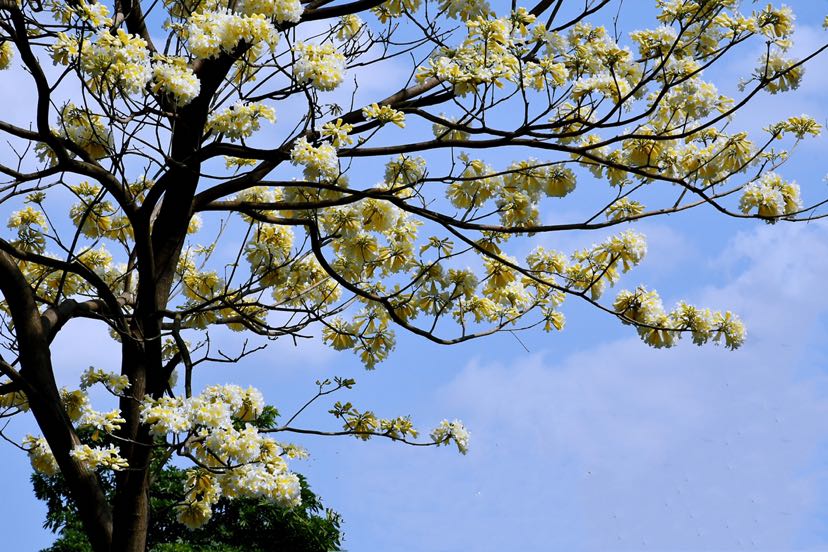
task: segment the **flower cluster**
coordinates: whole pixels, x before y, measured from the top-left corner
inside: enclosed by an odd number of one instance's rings
[[[222,52],[231,52],[242,42],[251,45],[265,44],[272,50],[278,42],[279,36],[268,16],[257,13],[249,15],[240,15],[227,10],[194,13],[189,19],[185,32],[192,55],[199,59],[216,58]]]
[[[350,40],[358,34],[364,23],[356,14],[350,14],[341,17],[339,23],[336,36],[340,40]]]
[[[617,295],[613,307],[625,323],[636,323],[639,335],[648,344],[657,348],[674,346],[682,332],[690,332],[694,344],[701,345],[712,339],[718,343],[723,341],[725,346],[731,349],[735,349],[742,345],[747,335],[743,323],[731,312],[715,312],[690,305],[683,301],[678,304],[672,312],[666,313],[658,293],[639,287],[633,291],[623,290]]]
[[[331,180],[336,179],[339,175],[339,165],[336,150],[331,144],[322,144],[317,147],[313,146],[303,137],[296,141],[291,151],[291,160],[293,164],[304,166],[305,177],[311,180]]]
[[[626,272],[641,262],[646,254],[647,248],[644,236],[634,231],[625,231],[589,248],[573,253],[571,257],[573,262],[564,268],[564,273],[571,287],[588,291],[594,299],[599,298],[602,294],[606,284],[614,285],[618,280],[620,276],[619,272]]]
[[[376,120],[383,124],[388,123],[393,123],[401,128],[405,128],[405,114],[401,111],[395,109],[387,105],[383,105],[381,106],[376,103],[374,103],[362,109],[362,115],[368,120]]]
[[[792,10],[787,6],[783,6],[776,8],[769,4],[761,11],[754,15],[757,25],[763,34],[769,38],[773,39],[784,38],[789,36],[793,33],[795,16]]]
[[[0,44],[0,70],[8,69],[14,56],[14,52],[11,41],[2,41]]]
[[[786,120],[776,125],[772,126],[769,130],[780,136],[784,133],[791,133],[798,139],[804,139],[806,135],[819,136],[822,131],[822,126],[813,117],[803,114],[804,115],[790,117]]]
[[[118,92],[126,94],[134,94],[142,92],[151,78],[150,57],[146,41],[139,36],[130,34],[119,28],[114,35],[107,30],[100,30],[92,41],[78,47],[81,69],[88,78],[88,83],[93,90],[103,93]],[[59,51],[55,45],[55,52]]]
[[[117,231],[118,225],[114,216],[115,209],[109,200],[100,200],[100,186],[93,185],[85,181],[70,187],[73,193],[78,197],[79,201],[70,207],[69,216],[73,223],[78,227],[82,234],[88,237],[113,237]]]
[[[104,370],[95,368],[90,366],[81,376],[81,389],[87,389],[98,383],[102,384],[112,393],[118,395],[123,393],[129,386],[128,376],[115,374]]]
[[[322,128],[322,136],[331,139],[331,144],[337,148],[349,145],[353,143],[353,138],[348,135],[353,129],[353,125],[344,123],[341,118],[336,120],[337,121],[325,123]]]
[[[255,132],[260,129],[260,123],[262,119],[266,120],[272,123],[276,120],[275,112],[273,108],[260,103],[245,103],[241,101],[211,116],[206,124],[206,130],[223,134],[233,140],[250,137]]]
[[[242,13],[248,15],[258,14],[271,18],[277,23],[298,23],[301,19],[304,9],[300,0],[243,0],[240,4],[238,10]]]
[[[32,467],[39,472],[48,475],[55,475],[59,470],[58,465],[45,438],[41,437],[35,437],[31,435],[27,435],[23,441],[23,446],[28,449],[28,454]]]
[[[413,13],[417,11],[421,3],[421,0],[388,0],[378,6],[372,8],[373,13],[377,16],[382,23],[386,23],[389,19],[397,17],[406,12]]]
[[[429,77],[436,77],[454,85],[457,93],[462,96],[474,91],[481,84],[492,84],[502,86],[504,82],[514,79],[519,73],[519,61],[512,52],[515,43],[512,33],[513,27],[509,18],[487,19],[481,16],[467,21],[468,37],[459,49],[451,50],[444,49],[437,56],[430,58],[428,67],[420,67],[417,78],[422,81]]]
[[[252,424],[262,413],[264,404],[261,394],[253,388],[243,389],[235,385],[210,386],[197,396],[187,399],[162,398],[158,399],[146,398],[141,407],[141,419],[155,435],[185,442],[201,467],[190,471],[186,495],[179,509],[179,521],[191,527],[196,527],[207,521],[212,513],[212,507],[220,497],[259,497],[275,501],[287,507],[298,505],[301,499],[298,477],[289,471],[283,456],[287,456],[287,450],[274,440],[264,435]]]
[[[24,392],[20,391],[13,391],[11,392],[0,395],[0,408],[7,409],[16,409],[24,412],[29,410],[29,406],[28,399]]]
[[[678,36],[676,29],[670,26],[663,25],[655,29],[641,30],[630,33],[630,38],[638,45],[639,53],[643,58],[663,58],[673,48]]]
[[[192,300],[196,301],[210,299],[222,291],[224,287],[224,280],[214,271],[197,271],[194,266],[187,266],[182,275],[183,291],[185,296]]]
[[[57,20],[64,24],[71,24],[76,17],[78,22],[86,23],[94,28],[109,27],[112,25],[108,7],[104,4],[99,2],[88,3],[84,0],[80,0],[71,4],[55,0],[49,0],[46,2],[50,10]]]
[[[110,129],[105,123],[103,117],[76,106],[71,102],[64,105],[60,112],[59,121],[60,125],[55,132],[60,136],[69,140],[86,152],[89,156],[95,159],[100,159],[107,156],[114,146],[114,140]],[[58,160],[55,154],[46,144],[40,143],[36,146],[40,160],[53,164]]]
[[[151,88],[156,93],[161,92],[170,95],[178,106],[185,106],[198,96],[201,88],[200,81],[188,64],[185,58],[178,57],[156,56],[152,67],[153,80]]]
[[[114,471],[120,471],[129,467],[126,460],[120,456],[119,451],[113,444],[106,447],[93,447],[83,444],[74,447],[69,453],[72,458],[86,466],[87,468],[92,470],[100,468],[110,469]]]
[[[793,90],[798,88],[804,73],[803,67],[797,64],[795,60],[784,57],[779,51],[770,52],[759,59],[757,67],[754,72],[754,78],[764,85],[765,89],[772,94]]]
[[[459,420],[454,420],[450,422],[447,420],[443,420],[438,427],[433,430],[431,434],[433,441],[439,445],[447,445],[453,441],[461,453],[465,455],[468,451],[470,437],[470,433]]]
[[[488,17],[493,13],[487,0],[440,0],[436,10],[449,17],[463,21],[478,17]],[[383,24],[390,19],[399,17],[404,13],[415,13],[421,5],[421,0],[389,0],[378,6],[371,9]]]
[[[42,228],[46,228],[46,220],[44,214],[40,211],[30,206],[26,206],[21,210],[12,213],[8,221],[7,226],[13,229],[24,227],[38,226]]]
[[[542,58],[537,62],[527,62],[524,71],[524,76],[523,85],[539,91],[543,91],[549,88],[555,88],[565,84],[569,76],[569,72],[565,63],[556,61],[552,58],[548,56]],[[613,92],[609,95],[616,97],[617,93]],[[617,86],[625,86],[626,80],[624,83]]]
[[[263,276],[265,282],[269,283],[269,276],[272,270],[286,264],[290,254],[294,236],[290,228],[268,224],[259,224],[252,238],[245,248],[246,257],[255,273]]]
[[[781,176],[773,172],[767,172],[756,181],[744,187],[740,202],[740,207],[743,213],[749,213],[755,210],[756,214],[761,217],[767,217],[772,221],[774,217],[796,213],[802,208],[799,186],[794,182],[785,182]]]
[[[621,198],[610,205],[606,211],[606,217],[611,220],[624,220],[637,217],[643,213],[645,209],[644,205],[628,198]]]
[[[447,118],[443,115],[440,116],[446,119],[449,125],[445,125],[438,123],[434,123],[432,126],[432,133],[438,140],[459,141],[463,141],[469,139],[469,133],[463,130],[461,125],[457,125],[456,119],[452,118]]]
[[[309,83],[318,90],[329,91],[334,89],[340,85],[344,78],[345,66],[345,56],[337,51],[332,43],[327,43],[320,45],[300,42],[293,47],[293,51],[296,57],[293,67],[294,75],[300,83]]]
[[[91,428],[98,432],[102,431],[108,434],[112,434],[119,429],[125,420],[121,415],[120,410],[116,409],[108,412],[102,412],[96,411],[90,408],[86,408],[79,421],[80,426]]]
[[[445,12],[447,16],[461,21],[465,21],[479,17],[488,17],[493,13],[487,0],[440,0],[439,9]]]
[[[494,198],[502,221],[506,225],[525,226],[537,224],[539,216],[538,204],[543,197],[564,197],[576,188],[576,179],[573,171],[559,163],[543,163],[535,159],[531,159],[514,162],[503,171],[499,172],[488,166],[481,160],[473,160],[464,155],[459,157],[465,164],[465,168],[458,179],[447,186],[446,195],[455,207],[466,209],[482,206],[488,200]]]

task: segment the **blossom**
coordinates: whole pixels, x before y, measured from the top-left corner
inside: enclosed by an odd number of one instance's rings
[[[792,10],[787,6],[783,6],[776,8],[769,4],[761,11],[756,16],[757,25],[762,33],[770,38],[783,38],[788,36],[793,32],[795,16]]]
[[[440,0],[439,9],[445,11],[447,16],[453,18],[463,21],[478,17],[486,17],[492,13],[489,3],[485,0]]]
[[[559,87],[566,83],[569,73],[565,63],[554,61],[554,58],[547,56],[540,59],[538,63],[532,62],[528,62],[524,70],[524,84],[535,89],[540,91],[544,90],[548,87]]]
[[[264,119],[272,123],[276,120],[275,112],[273,108],[260,103],[245,103],[240,100],[233,105],[210,117],[207,122],[206,130],[224,134],[232,140],[250,137],[256,131],[260,129],[260,120]]]
[[[469,133],[463,130],[461,125],[459,128],[454,126],[458,122],[453,118],[448,118],[444,115],[440,116],[453,126],[448,126],[438,123],[434,123],[432,126],[432,132],[436,139],[440,140],[459,141],[467,140],[469,137]]]
[[[353,129],[353,125],[343,123],[343,119],[338,119],[334,122],[329,122],[324,124],[321,132],[322,136],[331,138],[331,144],[337,148],[349,145],[353,143],[353,138],[348,135]]]
[[[670,318],[673,326],[679,329],[690,330],[694,343],[698,345],[704,344],[708,340],[713,324],[712,315],[710,309],[703,309],[690,305],[682,300],[670,314]]]
[[[789,117],[788,119],[781,124],[782,130],[792,133],[798,139],[803,139],[807,133],[813,136],[820,136],[823,127],[813,118],[807,115],[803,114],[802,115]]]
[[[576,185],[576,179],[574,173],[571,169],[566,168],[559,165],[554,165],[547,168],[543,177],[543,188],[545,193],[551,197],[564,197],[575,189]]]
[[[59,468],[57,463],[46,440],[42,437],[35,437],[31,435],[27,435],[23,441],[23,446],[28,449],[28,455],[33,468],[37,471],[46,475],[54,475],[58,473]]]
[[[77,390],[71,391],[67,389],[63,388],[60,392],[63,405],[71,421],[78,421],[90,407],[88,396],[83,390]]]
[[[388,123],[393,123],[401,128],[405,128],[405,114],[402,112],[386,105],[379,106],[376,102],[362,109],[362,115],[369,120],[376,120],[383,124]]]
[[[150,88],[155,92],[162,92],[171,95],[176,105],[183,106],[189,103],[198,96],[201,88],[200,81],[188,64],[185,58],[178,57],[156,56],[152,65],[153,81]]]
[[[332,43],[326,43],[321,45],[299,42],[293,48],[296,59],[293,65],[293,73],[299,83],[308,83],[320,90],[327,91],[333,90],[340,85],[344,78],[345,64],[345,56],[337,51]]]
[[[11,64],[14,54],[14,52],[11,41],[2,41],[0,44],[0,70],[7,69]]]
[[[108,412],[99,412],[87,407],[84,412],[79,421],[79,425],[89,427],[111,434],[118,430],[125,421],[121,415],[120,410],[116,409]]]
[[[386,163],[384,177],[386,185],[392,188],[407,186],[417,183],[424,177],[426,168],[426,162],[422,157],[410,156],[402,154]]]
[[[177,506],[179,521],[191,528],[198,527],[207,521],[212,514],[212,507],[220,497],[259,497],[274,501],[286,507],[293,507],[301,503],[300,488],[297,476],[288,471],[287,464],[282,456],[297,457],[296,451],[289,447],[283,447],[248,422],[256,420],[263,413],[264,401],[260,392],[252,387],[245,389],[235,385],[215,385],[190,398],[161,397],[157,399],[145,398],[141,407],[141,421],[149,426],[154,435],[183,440],[188,434],[191,452],[202,466],[211,466],[210,472],[202,468],[189,470],[184,501]]]
[[[335,179],[339,174],[339,166],[335,148],[330,144],[321,144],[317,147],[313,146],[303,137],[296,141],[290,153],[292,163],[296,165],[303,165],[305,168],[305,174],[308,179],[312,180],[321,178],[324,179]]]
[[[93,90],[105,93],[117,91],[127,94],[135,94],[143,91],[152,76],[150,65],[150,58],[146,40],[136,35],[130,34],[119,28],[114,35],[103,29],[98,32],[92,41],[78,46],[81,69],[88,79],[88,83]],[[64,48],[67,40],[60,37],[56,47]],[[63,58],[68,57],[68,53],[60,55]]]
[[[460,421],[455,419],[454,421],[443,420],[438,427],[431,432],[431,437],[434,443],[438,445],[447,445],[453,441],[461,453],[465,455],[468,451],[470,434]]]
[[[364,23],[356,14],[351,14],[340,17],[339,26],[336,37],[341,40],[349,40],[358,34]]]
[[[725,311],[727,312],[714,314],[712,323],[717,329],[714,339],[719,342],[723,340],[726,347],[731,349],[735,349],[741,346],[744,342],[746,338],[746,332],[745,327],[741,320],[734,314],[729,311]]]
[[[662,26],[654,29],[635,31],[630,33],[630,38],[638,44],[639,52],[642,57],[648,58],[665,56],[671,49],[678,36],[676,29],[670,26]]]
[[[278,23],[298,23],[301,19],[304,9],[300,0],[243,0],[238,8],[240,12],[249,15],[257,14],[272,18]]]
[[[114,146],[114,140],[110,128],[105,125],[102,117],[76,106],[70,102],[64,105],[60,114],[60,126],[58,130],[59,134],[72,141],[93,158],[98,159],[107,156]],[[41,156],[44,160],[52,158],[51,150],[45,150]]]
[[[161,436],[173,433],[184,433],[192,427],[191,414],[187,404],[181,399],[169,397],[161,397],[157,399],[147,399],[141,404],[140,415],[141,422],[149,425],[153,434]]]
[[[229,169],[234,167],[237,169],[243,167],[255,166],[260,162],[255,159],[249,159],[229,156],[225,156],[225,167]]]
[[[418,10],[422,0],[388,0],[372,9],[373,13],[377,16],[382,23],[386,23],[389,19],[398,17],[405,12],[413,13]]]
[[[54,16],[64,24],[70,24],[74,18],[95,28],[108,27],[112,26],[112,21],[109,15],[109,9],[105,4],[97,2],[88,3],[84,0],[79,0],[70,4],[57,1],[49,2],[49,6]]]
[[[196,57],[204,59],[217,57],[221,52],[231,52],[243,41],[249,45],[266,44],[273,50],[278,42],[279,35],[266,15],[255,13],[248,15],[240,15],[227,10],[220,10],[201,13],[196,13],[190,16],[185,30],[190,52]]]
[[[754,77],[762,83],[767,91],[774,94],[791,90],[798,88],[802,78],[804,71],[801,65],[795,66],[797,61],[786,58],[778,52],[773,52],[760,58],[758,65],[754,72]]]
[[[13,212],[8,221],[7,226],[10,228],[17,228],[23,226],[27,227],[34,226],[46,227],[46,220],[44,215],[41,211],[29,206],[27,206],[20,210]]]
[[[751,183],[744,187],[740,201],[740,208],[744,214],[751,213],[755,208],[757,216],[764,217],[776,217],[795,213],[802,208],[799,186],[794,182],[786,182],[777,174],[773,172],[767,172],[756,181]]]
[[[177,506],[177,514],[176,518],[178,522],[190,529],[197,529],[206,523],[212,516],[212,509],[210,504],[205,501],[188,501]]]
[[[83,464],[89,469],[95,469],[102,467],[116,471],[120,471],[127,468],[128,464],[126,460],[120,456],[119,451],[113,444],[106,447],[93,447],[81,444],[74,447],[69,453],[72,458]]]
[[[622,198],[612,203],[606,210],[606,217],[611,220],[617,221],[637,217],[643,213],[645,208],[641,203],[627,198]]]
[[[101,369],[97,369],[91,366],[81,375],[81,389],[87,389],[96,383],[101,383],[111,392],[115,394],[122,394],[129,386],[129,378],[125,375],[118,375]]]

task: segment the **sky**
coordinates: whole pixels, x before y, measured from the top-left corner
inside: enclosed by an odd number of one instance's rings
[[[287,413],[311,397],[316,379],[338,375],[356,378],[357,387],[340,398],[387,416],[410,414],[421,428],[433,427],[443,419],[461,419],[472,433],[471,449],[465,457],[450,448],[415,448],[378,440],[309,438],[296,440],[310,449],[311,459],[291,465],[306,476],[325,504],[344,515],[345,549],[356,551],[386,550],[403,552],[661,550],[749,551],[828,550],[828,343],[825,338],[828,321],[828,223],[776,224],[726,219],[706,210],[647,221],[634,227],[649,237],[647,260],[622,280],[622,287],[644,283],[659,290],[668,307],[680,299],[738,312],[748,328],[748,342],[738,351],[686,343],[669,350],[653,350],[642,343],[632,329],[573,300],[564,306],[568,326],[562,333],[506,333],[452,347],[442,347],[399,332],[396,352],[374,371],[366,372],[353,355],[326,349],[318,340],[277,343],[236,366],[212,366],[196,373],[196,385],[225,381],[259,386],[268,401]],[[0,514],[5,549],[26,552],[49,544],[53,537],[41,528],[45,508],[32,498],[27,458],[11,446],[0,446],[4,488]],[[760,95],[733,123],[757,131],[770,122],[805,111],[824,124],[828,119],[826,56],[810,66],[799,91],[782,96]],[[88,321],[73,321],[57,338],[53,350],[59,380],[72,383],[88,365],[107,367],[118,352],[99,327]],[[825,197],[828,139],[824,137],[805,143],[781,173],[799,182],[806,197]],[[799,15],[798,47],[803,53],[827,38],[818,26],[828,9],[824,0],[788,1]],[[748,72],[755,56],[748,52],[707,76],[724,90],[734,85],[732,75]],[[629,17],[627,31],[648,23],[650,1],[626,1],[625,8],[642,7]],[[556,235],[556,246],[565,250],[600,240],[601,235]],[[5,84],[0,90],[0,105],[24,107],[26,100]],[[306,424],[334,427],[323,406],[309,414]],[[33,429],[22,419],[12,431],[22,434]],[[237,336],[224,336],[229,346]]]

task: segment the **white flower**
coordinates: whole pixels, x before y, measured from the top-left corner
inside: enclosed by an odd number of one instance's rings
[[[312,146],[303,136],[294,145],[291,151],[291,160],[293,164],[305,166],[305,175],[309,180],[313,180],[321,178],[328,179],[335,179],[339,174],[339,168],[338,159],[335,148],[330,144],[325,143],[317,147]]]
[[[106,447],[91,447],[87,445],[77,445],[69,452],[70,456],[80,463],[85,464],[88,469],[95,469],[102,467],[118,471],[122,470],[128,467],[127,461],[121,457],[117,448],[113,445]]]
[[[233,13],[228,10],[210,12],[196,13],[189,17],[186,33],[190,51],[195,57],[204,59],[217,57],[221,52],[232,52],[241,41],[251,45],[265,43],[273,50],[278,42],[279,36],[268,16],[257,13],[250,15],[241,15]]]
[[[468,451],[470,436],[468,431],[460,421],[455,419],[454,421],[443,420],[438,427],[431,432],[431,439],[438,445],[447,445],[453,440],[461,453],[465,455]]]
[[[264,119],[272,123],[276,120],[275,109],[260,103],[245,103],[240,100],[233,105],[210,117],[206,126],[206,130],[224,134],[232,140],[249,137],[256,131],[260,129],[260,120]]]
[[[31,435],[27,435],[23,441],[23,446],[28,448],[28,455],[33,468],[37,471],[46,475],[55,475],[59,470],[57,463],[46,440],[42,437],[35,437]]]
[[[328,91],[332,90],[339,86],[344,79],[345,63],[345,56],[337,52],[332,44],[328,43],[321,45],[308,44],[300,42],[292,49],[296,56],[296,60],[293,66],[294,75],[300,83],[309,83],[319,90]]]
[[[160,91],[171,95],[178,106],[186,105],[198,96],[201,88],[200,81],[188,64],[186,58],[157,56],[152,67],[153,75],[152,89],[156,92]]]

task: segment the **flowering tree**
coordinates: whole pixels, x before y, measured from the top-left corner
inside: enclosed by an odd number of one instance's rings
[[[341,543],[340,516],[324,506],[300,476],[301,504],[291,509],[282,508],[278,504],[263,498],[221,498],[212,506],[213,514],[205,524],[195,529],[189,529],[176,521],[177,507],[185,491],[186,471],[169,465],[155,472],[150,489],[151,516],[147,537],[147,547],[154,552],[266,552],[272,550],[289,550],[293,552],[327,552],[338,549]],[[40,552],[92,552],[73,502],[68,497],[66,484],[60,474],[50,475],[35,473],[32,478],[36,497],[45,502],[49,509],[44,526],[60,534],[52,546]],[[114,472],[102,472],[101,480],[108,495],[113,492]]]
[[[736,349],[746,336],[738,316],[681,302],[668,312],[655,291],[638,286],[604,301],[603,292],[645,257],[644,236],[627,229],[590,248],[564,253],[533,246],[537,234],[611,228],[658,215],[710,206],[727,216],[791,221],[820,216],[821,197],[806,207],[796,184],[777,174],[792,145],[822,129],[807,115],[781,120],[756,137],[729,128],[730,117],[762,91],[775,94],[798,87],[806,62],[826,47],[798,60],[787,57],[794,18],[790,8],[769,6],[741,12],[738,0],[659,0],[653,28],[623,35],[598,24],[614,16],[610,0],[540,0],[525,7],[492,5],[485,0],[166,0],[162,2],[69,0],[0,0],[0,67],[24,73],[35,92],[29,127],[0,121],[4,137],[2,203],[9,207],[8,236],[0,241],[3,336],[10,357],[2,361],[4,417],[30,410],[43,433],[22,443],[37,471],[62,474],[95,551],[144,551],[150,515],[149,491],[155,472],[176,456],[192,464],[178,507],[178,521],[195,528],[207,522],[218,499],[257,497],[290,507],[300,502],[300,484],[285,462],[303,452],[275,438],[291,432],[388,438],[420,445],[454,444],[465,453],[469,435],[459,422],[445,422],[422,439],[407,416],[385,418],[338,401],[331,410],[343,429],[331,431],[302,427],[299,411],[263,426],[264,401],[259,391],[224,384],[193,391],[192,372],[202,363],[239,361],[261,347],[244,344],[233,354],[217,353],[209,334],[226,328],[264,341],[318,331],[330,347],[353,350],[369,369],[387,357],[394,345],[394,327],[446,345],[516,328],[563,329],[562,302],[569,296],[631,326],[653,347],[670,347],[685,333],[698,345],[713,341]],[[77,389],[58,389],[49,344],[77,316],[104,323],[122,350],[117,369],[89,368]],[[702,74],[747,44],[763,44],[763,53],[735,99],[722,95]],[[583,220],[545,221],[540,213],[576,191],[576,181],[589,183],[592,213]],[[364,98],[357,84],[369,75],[401,75],[386,97]],[[93,385],[107,389],[117,404],[109,411],[94,408],[86,392]],[[353,385],[353,380],[322,381],[308,404]],[[494,165],[481,157],[488,149],[506,150],[515,162]],[[110,498],[100,482],[111,471],[114,490]]]

